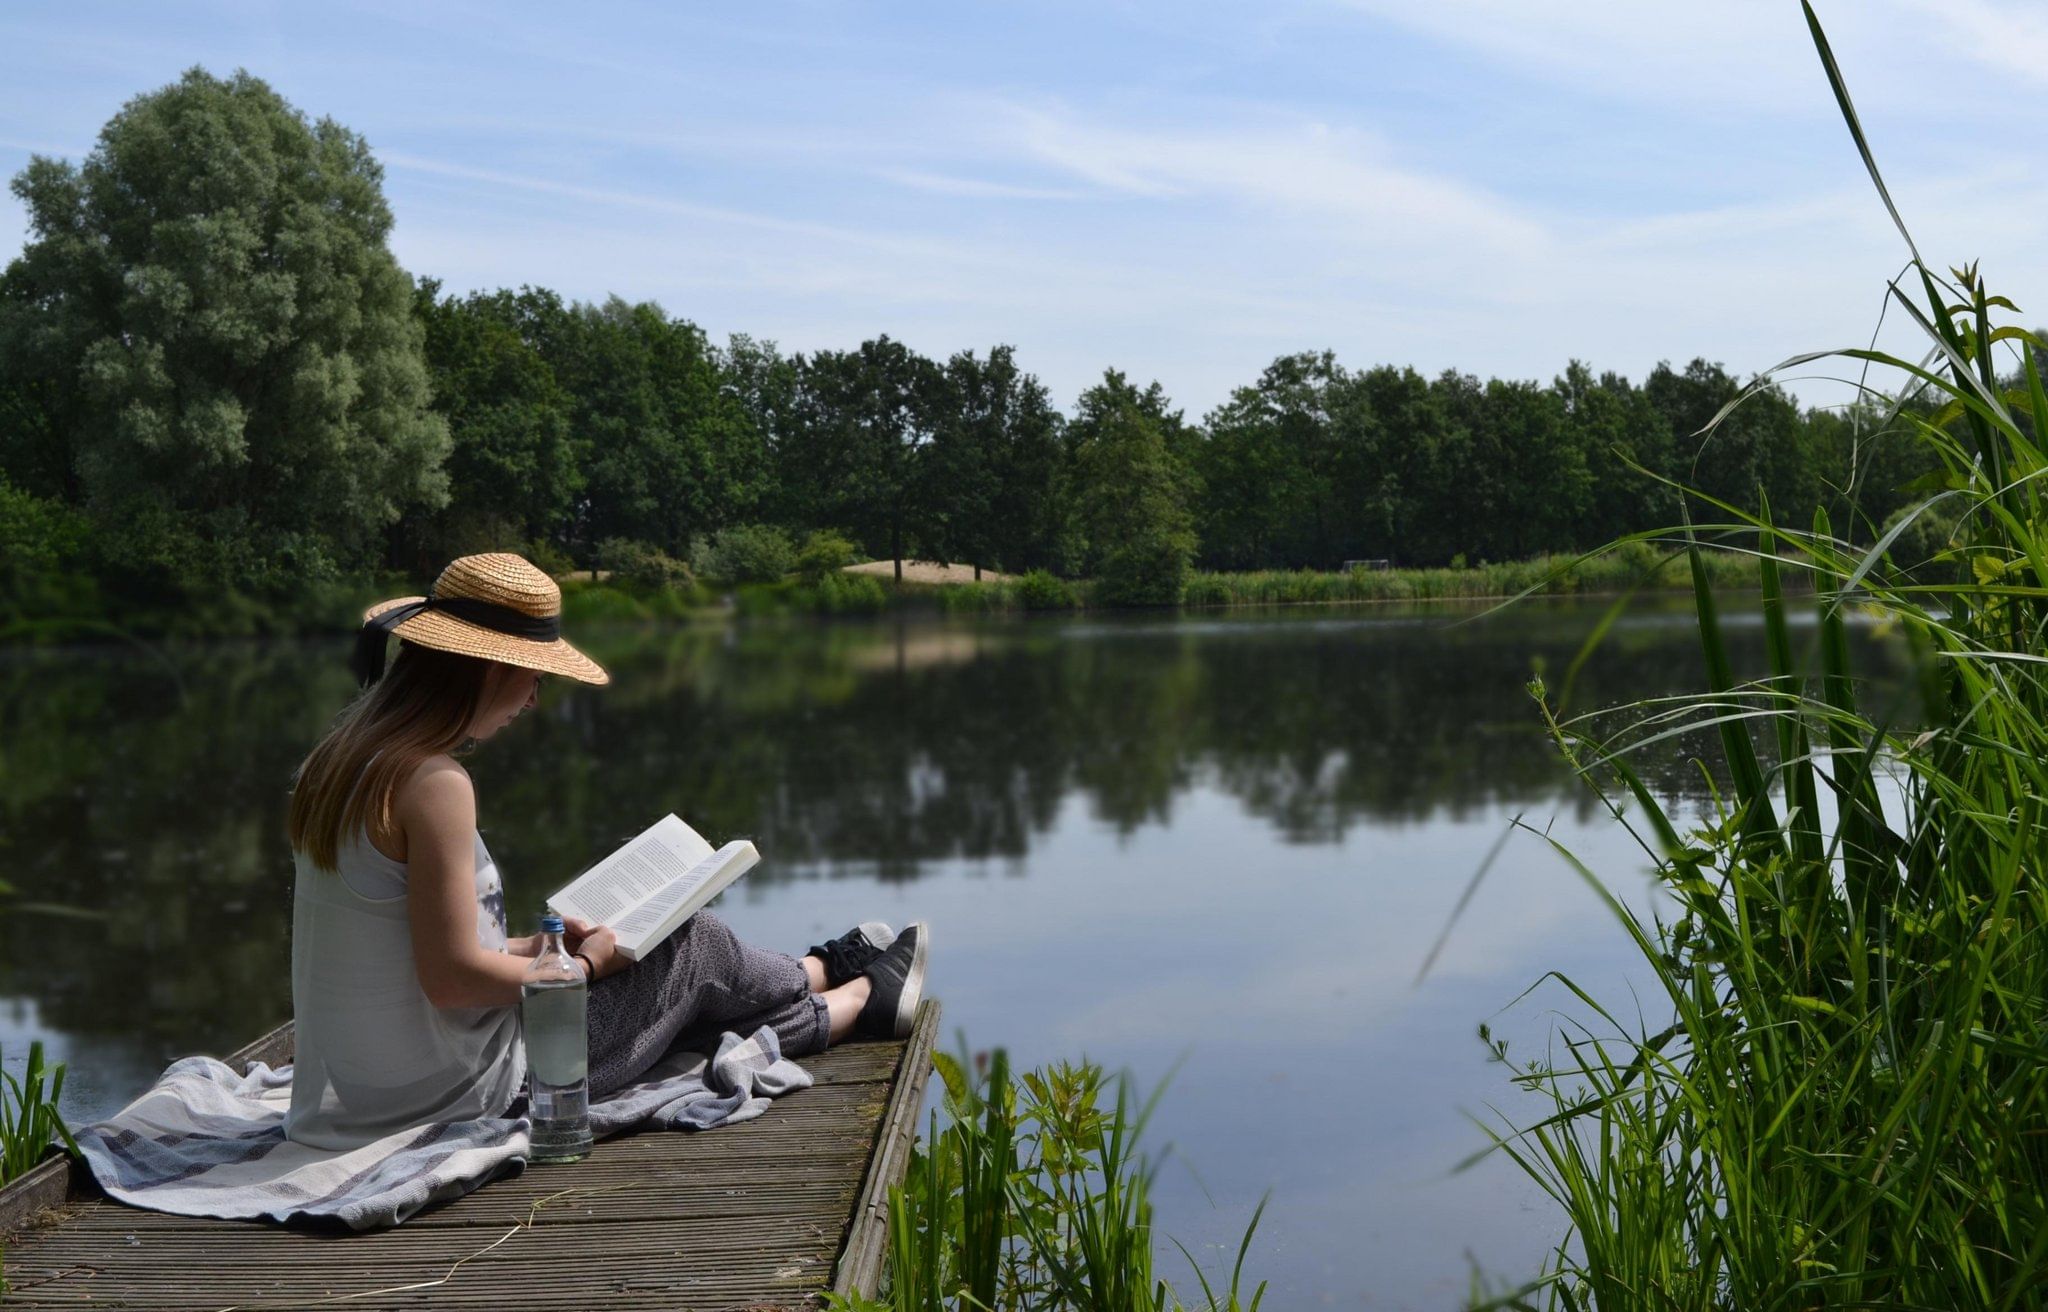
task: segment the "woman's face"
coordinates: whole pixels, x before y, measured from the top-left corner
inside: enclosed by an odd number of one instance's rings
[[[538,688],[544,676],[533,670],[494,662],[485,678],[482,697],[477,714],[471,725],[469,735],[475,742],[487,740],[521,714],[536,705]]]

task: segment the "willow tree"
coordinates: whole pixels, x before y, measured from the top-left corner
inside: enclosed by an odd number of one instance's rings
[[[140,585],[222,582],[269,591],[364,560],[404,510],[446,502],[447,426],[432,412],[410,280],[386,246],[393,219],[381,191],[382,173],[363,138],[328,118],[312,123],[263,82],[242,72],[223,80],[195,67],[174,84],[132,100],[107,124],[82,165],[36,156],[12,184],[27,211],[29,241],[0,286],[0,388],[39,398],[41,463],[60,467],[68,498],[82,503],[98,523],[107,563]]]

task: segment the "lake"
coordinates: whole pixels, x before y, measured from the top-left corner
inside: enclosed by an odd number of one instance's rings
[[[1498,1158],[1453,1170],[1487,1141],[1473,1121],[1532,1115],[1474,1033],[1487,1020],[1525,1057],[1538,1051],[1569,1001],[1553,984],[1508,1007],[1547,971],[1563,971],[1631,1017],[1632,951],[1608,911],[1535,830],[1547,830],[1637,906],[1649,899],[1645,856],[1563,767],[1524,685],[1537,668],[1556,691],[1603,604],[1541,601],[1475,620],[1476,611],[1319,608],[1161,616],[759,622],[578,635],[616,676],[606,690],[548,685],[540,708],[470,757],[484,833],[507,878],[516,933],[530,930],[543,897],[596,855],[673,809],[714,840],[752,836],[764,861],[719,907],[743,936],[794,952],[863,919],[928,920],[948,1042],[1006,1046],[1021,1064],[1087,1055],[1151,1088],[1172,1073],[1148,1142],[1166,1157],[1158,1178],[1159,1224],[1220,1271],[1261,1196],[1272,1198],[1248,1268],[1273,1280],[1268,1307],[1455,1307],[1478,1269],[1495,1283],[1532,1276],[1561,1229],[1541,1194]],[[341,640],[0,652],[0,872],[17,890],[5,920],[0,1035],[10,1067],[35,1035],[71,1066],[63,1107],[75,1124],[112,1112],[178,1054],[229,1049],[289,1017],[289,854],[281,837],[288,775],[350,693]],[[1575,710],[1700,688],[1704,677],[1689,609],[1669,600],[1638,603],[1575,676]],[[1709,793],[1679,740],[1639,763],[1656,789],[1698,813]],[[1753,601],[1735,601],[1731,635],[1739,666],[1753,675],[1763,660]],[[1499,856],[1418,983],[1471,878],[1506,833]],[[1192,1290],[1184,1259],[1168,1244],[1160,1270]]]

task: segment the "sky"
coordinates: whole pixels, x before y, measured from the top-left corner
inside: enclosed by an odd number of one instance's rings
[[[1907,257],[1842,126],[1797,5],[1789,0],[1269,0],[1263,3],[823,4],[103,3],[30,1],[0,7],[0,170],[12,178],[34,153],[81,160],[120,105],[195,66],[260,75],[309,117],[332,117],[365,136],[383,166],[399,263],[455,292],[536,284],[578,299],[652,300],[719,339],[743,332],[793,351],[850,347],[884,332],[934,357],[1007,342],[1064,407],[1109,367],[1153,381],[1197,419],[1284,353],[1332,349],[1342,363],[1549,380],[1574,358],[1639,379],[1660,361],[1708,357],[1745,376],[1800,352],[1883,341],[1917,355],[1896,313],[1880,324],[1885,284]],[[1984,0],[1817,0],[1886,178],[1924,256],[1939,267],[1971,260],[2026,312],[2042,310],[2048,175],[2034,109],[2048,79],[2048,6]],[[1811,404],[1844,398],[1825,366],[1807,367],[1792,385]],[[0,198],[0,259],[28,239],[22,206]]]

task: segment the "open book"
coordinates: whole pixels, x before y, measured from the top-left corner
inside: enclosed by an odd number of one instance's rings
[[[716,850],[691,827],[671,813],[547,899],[554,912],[609,926],[616,932],[619,954],[636,962],[760,860],[752,842],[737,839]]]

